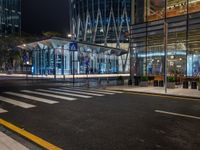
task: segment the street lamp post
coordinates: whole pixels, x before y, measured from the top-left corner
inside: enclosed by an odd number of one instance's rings
[[[71,38],[72,42],[71,44],[74,45],[72,47],[74,48],[71,48],[71,45],[70,48],[69,48],[71,52],[72,50],[72,67],[73,81],[72,80],[73,84],[73,88],[74,87],[75,81],[75,63],[74,65],[75,61],[75,54],[74,54],[76,50],[77,52],[77,43],[75,43],[75,37],[74,33],[72,34],[68,34],[68,37]]]
[[[164,82],[165,86],[164,84],[165,92],[166,94],[167,92],[167,48],[168,34],[168,23],[166,22],[166,18],[164,21],[164,54],[165,52],[164,57],[164,78],[165,84]]]
[[[75,68],[74,65],[75,67],[74,63],[75,63],[74,60],[75,62],[74,51],[72,51],[72,57],[73,61],[72,59],[72,64],[73,78],[73,86],[74,88],[75,80]]]

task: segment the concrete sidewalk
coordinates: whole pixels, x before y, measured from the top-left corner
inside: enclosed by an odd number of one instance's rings
[[[32,79],[30,78],[34,78],[38,79],[36,78],[52,79],[55,77],[58,79],[60,79],[64,78],[69,79],[73,78],[73,75],[55,75],[57,76],[51,75],[38,75],[22,74],[12,74],[0,73],[0,77],[2,78],[3,77],[13,77],[28,78]],[[87,74],[89,75],[84,74],[80,74],[78,75],[74,75],[74,77],[78,79],[79,78],[102,78],[117,77],[121,76],[124,77],[128,77],[131,75],[129,74]]]
[[[147,87],[131,86],[114,86],[112,87],[108,87],[105,89],[114,90],[118,90],[122,91],[142,93],[155,94],[165,95],[174,96],[183,97],[199,99],[200,101],[200,91],[193,89],[187,89],[179,88],[171,89],[167,89],[167,93],[166,95],[165,91],[163,87]]]

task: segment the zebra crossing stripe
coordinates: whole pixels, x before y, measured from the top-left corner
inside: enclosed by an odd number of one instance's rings
[[[64,95],[77,97],[84,98],[93,98],[91,96],[81,95],[79,94],[67,93],[64,91],[58,89],[52,88],[49,89],[51,90],[37,90],[43,92],[47,92],[51,93]]]
[[[94,91],[96,91],[109,92],[118,94],[122,94],[124,92],[118,91],[109,90],[101,89],[94,89]],[[92,88],[92,90],[93,90],[93,89]]]
[[[62,88],[61,87],[62,91],[67,92],[75,93],[88,95],[95,96],[105,96],[103,94],[99,94],[87,92],[76,91],[72,89],[72,90],[67,89],[69,88]]]
[[[50,97],[56,98],[64,100],[67,100],[72,101],[77,99],[75,98],[68,97],[56,95],[47,93],[36,91],[22,90],[21,92],[32,94],[40,95]]]
[[[1,96],[0,97],[0,101],[6,102],[7,103],[12,104],[19,107],[26,108],[28,108],[37,107],[34,105],[22,102],[12,99]]]
[[[88,91],[93,90],[91,91],[105,92],[118,94],[122,94],[124,92],[112,90],[105,89],[95,88],[91,89],[91,88],[86,89],[86,88],[75,87],[74,89],[87,90]],[[64,86],[64,88],[65,88],[65,87]]]
[[[28,99],[35,101],[41,102],[49,104],[53,104],[58,103],[58,101],[54,101],[43,98],[41,98],[33,96],[27,95],[20,93],[9,92],[5,92],[5,94],[16,96]]]
[[[1,150],[29,150],[29,149],[20,143],[10,137],[4,133],[2,132],[0,132],[0,144]]]
[[[0,109],[0,113],[4,113],[8,112],[8,111],[1,108]]]
[[[116,93],[111,92],[99,91],[95,90],[91,89],[93,90],[89,89],[87,90],[85,89],[77,88],[73,88],[73,89],[78,91],[89,92],[94,93],[101,94],[114,95]],[[70,91],[70,88],[66,88],[64,89],[69,89]]]

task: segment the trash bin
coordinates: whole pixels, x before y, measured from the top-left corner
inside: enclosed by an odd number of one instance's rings
[[[188,81],[183,81],[183,87],[184,89],[188,89]]]
[[[191,81],[191,89],[197,89],[197,82],[195,81]]]
[[[158,87],[158,80],[154,80],[154,82],[153,82],[155,87]]]
[[[132,85],[132,79],[129,79],[128,81],[128,85]]]
[[[134,83],[135,86],[139,86],[140,78],[141,77],[134,77],[135,82]]]
[[[164,82],[165,81],[161,80],[159,82],[159,87],[164,87]]]

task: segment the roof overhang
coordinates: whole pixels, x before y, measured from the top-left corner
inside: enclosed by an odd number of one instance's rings
[[[54,37],[52,38],[35,42],[25,44],[17,46],[19,48],[25,50],[32,51],[40,49],[48,49],[46,48],[54,49],[64,47],[66,45],[70,45],[68,44],[72,42],[73,41],[68,39],[62,38]],[[78,48],[86,48],[91,49],[96,51],[96,53],[106,53],[115,55],[120,56],[128,53],[128,51],[123,49],[116,48],[110,47],[94,44],[89,43],[85,42],[77,42],[78,44]]]

